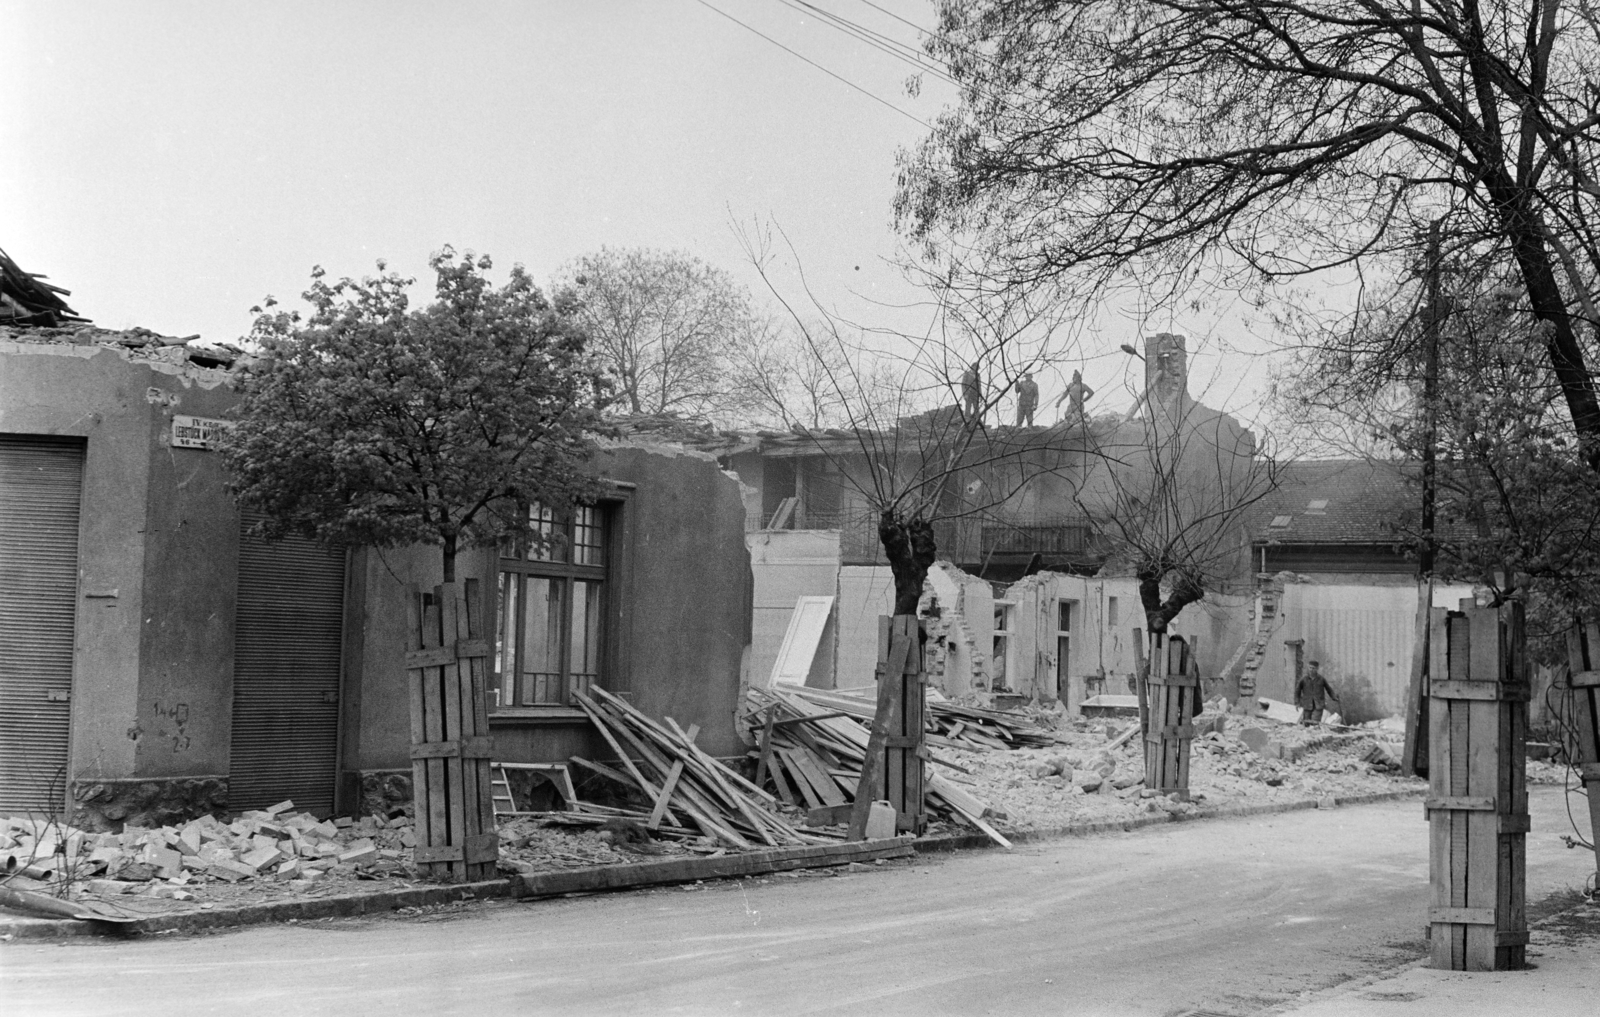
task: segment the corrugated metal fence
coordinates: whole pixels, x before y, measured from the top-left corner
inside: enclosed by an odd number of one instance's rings
[[[1358,689],[1362,681],[1369,683],[1378,708],[1390,715],[1400,714],[1408,688],[1418,592],[1414,586],[1289,584],[1284,591],[1280,610],[1281,624],[1273,636],[1268,661],[1274,665],[1265,683],[1258,683],[1259,694],[1287,701],[1292,700],[1293,682],[1292,658],[1283,644],[1287,640],[1305,639],[1305,659],[1320,661],[1321,671],[1342,697],[1347,688]],[[1434,604],[1454,607],[1460,598],[1472,595],[1470,587],[1446,586],[1435,590]]]

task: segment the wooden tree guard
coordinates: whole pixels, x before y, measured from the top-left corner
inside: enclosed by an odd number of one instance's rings
[[[920,834],[926,830],[924,754],[924,682],[918,618],[909,615],[879,616],[879,655],[876,673],[878,690],[877,705],[869,737],[863,768],[852,808],[847,840],[863,840],[871,802],[885,799],[896,809],[896,831]]]
[[[1523,967],[1528,938],[1525,908],[1525,835],[1529,829],[1524,771],[1528,690],[1522,604],[1480,609],[1463,600],[1462,610],[1432,609],[1429,704],[1430,790],[1425,806],[1431,826],[1430,872],[1433,891],[1429,915],[1431,967],[1453,970],[1508,970]]]
[[[1591,823],[1590,843],[1600,845],[1600,623],[1588,621],[1568,631],[1569,674],[1574,706],[1573,725],[1576,730],[1570,750],[1584,785]],[[1597,877],[1600,877],[1600,850],[1595,851]]]
[[[485,689],[488,646],[484,638],[478,580],[467,579],[464,598],[456,584],[442,584],[426,596],[414,588],[409,599],[409,641],[405,661],[408,678],[412,737],[414,819],[416,838],[414,858],[421,875],[462,883],[493,878],[498,856],[490,766],[492,738],[489,732]]]
[[[1198,708],[1200,686],[1197,661],[1188,641],[1181,636],[1166,637],[1164,633],[1149,633],[1149,675],[1146,681],[1149,698],[1149,722],[1144,736],[1145,785],[1165,795],[1174,795],[1180,800],[1188,800],[1190,748],[1194,735],[1193,717]]]

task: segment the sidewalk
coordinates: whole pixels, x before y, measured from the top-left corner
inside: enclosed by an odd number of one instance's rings
[[[1345,1017],[1372,1013],[1402,1017],[1463,1017],[1467,1015],[1570,1014],[1594,1013],[1600,1004],[1600,902],[1590,902],[1555,915],[1531,927],[1528,956],[1532,969],[1506,972],[1449,972],[1415,965],[1392,977],[1338,986],[1282,1011],[1304,1017]]]

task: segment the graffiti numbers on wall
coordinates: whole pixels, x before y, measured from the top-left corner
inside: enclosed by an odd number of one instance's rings
[[[157,727],[155,734],[164,739],[171,739],[173,753],[186,751],[191,746],[191,739],[186,730],[190,712],[188,703],[178,703],[165,706],[159,701],[154,701],[153,704]],[[171,723],[171,730],[168,729],[167,723]]]

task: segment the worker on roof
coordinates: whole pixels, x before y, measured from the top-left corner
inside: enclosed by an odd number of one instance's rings
[[[1296,704],[1301,710],[1300,724],[1308,726],[1317,725],[1321,723],[1327,700],[1331,698],[1337,703],[1340,698],[1320,672],[1318,661],[1313,660],[1308,662],[1307,669],[1296,684],[1295,693]]]

